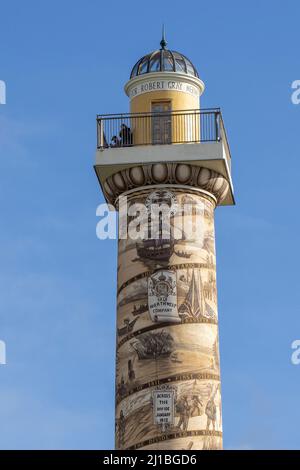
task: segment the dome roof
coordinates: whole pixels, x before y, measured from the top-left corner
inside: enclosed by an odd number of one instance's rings
[[[167,43],[163,37],[160,43],[161,49],[152,52],[142,57],[134,66],[129,77],[132,78],[148,73],[159,72],[163,71],[168,72],[176,72],[183,73],[199,78],[198,72],[192,63],[187,57],[180,53],[175,51],[168,50],[166,47]]]

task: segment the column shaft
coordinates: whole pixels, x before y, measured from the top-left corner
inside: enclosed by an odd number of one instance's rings
[[[163,189],[154,187],[138,189],[131,193],[127,201],[129,208],[134,202],[149,205],[149,201],[164,200],[174,202],[178,210],[172,218],[172,224],[181,227],[170,239],[161,241],[124,239],[119,240],[118,257],[117,338],[116,385],[116,449],[198,450],[222,448],[222,426],[216,276],[214,218],[215,200],[203,191],[190,188],[179,188]],[[190,211],[182,211],[185,206],[192,207]],[[179,216],[183,222],[177,224]]]

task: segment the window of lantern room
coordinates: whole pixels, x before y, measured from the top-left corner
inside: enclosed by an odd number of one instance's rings
[[[162,102],[153,102],[151,110],[152,112],[152,144],[171,144],[172,132],[171,125],[172,121],[171,110],[171,101],[164,101]]]

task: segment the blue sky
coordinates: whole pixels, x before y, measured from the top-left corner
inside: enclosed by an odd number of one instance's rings
[[[298,395],[300,388],[300,366],[291,365],[291,342],[300,338],[299,239],[300,107],[291,103],[291,82],[300,78],[298,49],[300,4],[296,0],[239,2],[235,1],[143,2],[49,1],[0,2],[0,78],[7,84],[7,104],[0,106],[0,337],[7,344],[7,366],[0,366],[0,448],[108,449],[114,446],[114,385],[116,241],[99,241],[95,234],[97,205],[103,201],[93,169],[96,139],[95,130],[95,113],[127,112],[129,103],[122,89],[133,65],[142,55],[158,47],[162,21],[166,23],[168,46],[185,54],[193,61],[206,85],[201,107],[221,106],[232,151],[236,206],[216,209],[216,224],[224,434],[225,448],[300,448]]]

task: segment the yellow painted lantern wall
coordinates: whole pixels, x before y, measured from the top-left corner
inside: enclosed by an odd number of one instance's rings
[[[157,90],[145,92],[131,98],[130,105],[132,138],[134,145],[143,145],[156,144],[198,142],[200,141],[200,103],[199,94],[193,94],[185,92],[173,90]],[[160,104],[165,105],[165,109],[160,113],[155,111],[155,106]]]
[[[158,102],[169,101],[171,102],[172,111],[188,110],[200,108],[199,103],[199,97],[191,95],[186,93],[175,91],[155,91],[151,92],[145,93],[131,99],[130,106],[130,113],[144,113],[151,112],[152,108],[152,103]]]

